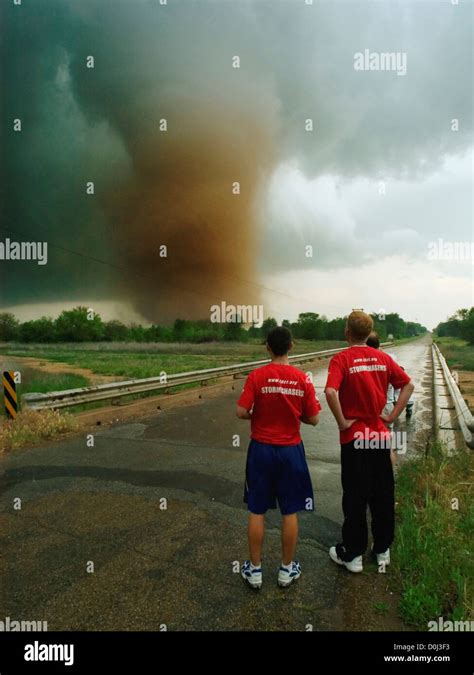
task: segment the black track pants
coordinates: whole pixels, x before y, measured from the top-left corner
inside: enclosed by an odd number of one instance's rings
[[[344,520],[342,531],[342,543],[337,546],[338,556],[349,562],[355,557],[361,555],[366,551],[368,540],[367,515],[367,506],[369,506],[372,519],[372,532],[374,544],[374,553],[382,553],[392,544],[394,533],[394,480],[389,448],[366,449],[354,448],[354,442],[341,445],[341,475],[343,491],[343,506]]]

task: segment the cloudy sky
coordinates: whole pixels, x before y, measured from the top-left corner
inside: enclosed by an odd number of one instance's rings
[[[472,241],[472,47],[473,3],[420,0],[364,2],[265,0],[168,0],[167,6],[153,0],[45,0],[20,6],[2,4],[4,77],[2,124],[2,228],[0,240],[48,241],[48,265],[38,266],[32,261],[0,262],[1,304],[23,318],[56,312],[79,302],[95,307],[106,316],[160,322],[180,317],[207,317],[212,303],[264,303],[265,315],[294,319],[300,311],[317,311],[330,317],[344,315],[353,307],[390,311],[432,327],[458,308],[473,304],[472,259],[449,259],[450,245]],[[355,69],[355,55],[361,53],[370,69]],[[379,54],[394,54],[383,70]],[[22,119],[21,133],[12,131],[13,119]],[[94,182],[94,195],[86,194],[87,181]],[[161,245],[167,245],[167,257],[160,257]]]

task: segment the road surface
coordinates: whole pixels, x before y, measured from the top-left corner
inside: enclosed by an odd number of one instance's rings
[[[315,494],[315,512],[302,514],[298,555],[304,571],[299,582],[286,590],[278,588],[275,580],[280,560],[278,512],[269,515],[264,560],[264,585],[259,593],[244,586],[235,563],[246,558],[246,513],[242,498],[249,425],[233,416],[237,396],[236,392],[163,412],[153,417],[92,432],[94,444],[85,435],[33,449],[16,451],[0,459],[0,578],[0,619],[47,621],[50,630],[404,630],[396,612],[397,601],[393,573],[380,574],[368,558],[362,575],[352,575],[328,559],[327,548],[338,540],[342,520],[338,433],[324,399],[320,426],[302,428]],[[428,337],[392,349],[416,383],[416,414],[408,426],[403,422],[400,427],[408,431],[408,456],[423,449],[431,424],[431,387]],[[311,366],[319,395],[325,382],[327,360]],[[235,435],[240,436],[240,447],[235,446]]]

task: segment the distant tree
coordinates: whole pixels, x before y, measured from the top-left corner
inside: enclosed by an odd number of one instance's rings
[[[87,307],[77,307],[72,310],[62,312],[55,322],[56,332],[59,340],[76,342],[97,341],[102,340],[104,335],[104,325],[99,315],[95,313],[91,316]]]
[[[129,338],[129,329],[126,325],[121,322],[117,320],[112,320],[104,323],[104,340],[109,341],[127,341]]]
[[[461,324],[461,334],[462,338],[466,340],[470,345],[474,345],[474,307],[471,307],[468,311],[467,309]]]
[[[176,319],[173,326],[173,337],[175,341],[183,341],[185,332],[187,323],[186,320],[180,319]]]
[[[345,325],[346,321],[345,318],[336,318],[328,321],[325,327],[324,336],[326,339],[333,340],[338,340],[342,341],[345,337]]]
[[[164,341],[164,331],[163,327],[159,325],[153,324],[146,330],[147,336],[147,341],[154,342],[160,342]],[[172,329],[169,329],[169,333],[172,334]]]
[[[223,339],[226,341],[245,341],[248,337],[247,331],[243,328],[242,323],[238,322],[229,322],[225,324]]]
[[[12,313],[5,312],[0,314],[0,341],[12,341],[17,339],[19,335],[19,322]]]
[[[262,331],[261,327],[258,327],[254,325],[256,324],[252,324],[247,331],[248,337],[253,338],[262,338]]]
[[[298,319],[299,323],[303,323],[306,321],[314,321],[318,320],[319,316],[319,314],[314,312],[303,312],[305,313],[301,313],[298,315]]]
[[[129,339],[136,342],[144,342],[148,341],[148,333],[146,328],[141,325],[137,324],[132,324],[129,328]]]
[[[193,322],[194,326],[194,334],[193,341],[200,343],[216,341],[221,339],[225,339],[225,326],[219,323],[214,323],[209,320],[201,320]],[[243,335],[241,339],[245,339]]]
[[[444,322],[442,322],[436,327],[435,331],[439,337],[462,337],[463,327],[462,329],[463,323],[466,320],[469,310],[465,309],[461,309],[456,312]]]
[[[159,326],[155,333],[154,341],[159,342],[173,342],[173,331],[172,327],[164,326]]]
[[[383,324],[385,328],[385,334],[383,337],[387,336],[391,334],[396,338],[400,338],[405,337],[405,323],[398,313],[389,313],[385,315],[385,320]]]
[[[266,339],[270,331],[278,325],[277,321],[273,318],[269,317],[263,321],[261,329],[262,336]]]
[[[42,317],[42,318],[25,322],[20,325],[20,342],[33,343],[46,343],[55,342],[57,338],[55,324],[52,318]]]
[[[459,337],[461,328],[460,326],[460,322],[456,320],[447,320],[447,321],[439,323],[435,330],[436,334],[440,337],[448,337],[446,336],[455,337]]]
[[[127,326],[117,320],[105,322],[97,315],[91,315],[86,307],[77,307],[69,311],[63,311],[55,321],[46,317],[20,324],[11,312],[0,314],[0,340],[8,340],[19,339],[25,342],[75,341],[79,342],[104,340],[111,341],[172,342],[172,341],[197,343],[223,340],[245,342],[250,338],[266,339],[270,330],[278,325],[276,319],[272,317],[265,319],[261,327],[251,326],[247,331],[240,321],[224,323],[213,323],[209,319],[195,320],[176,319],[172,327],[156,325],[145,326],[134,324]],[[283,320],[282,325],[291,329],[294,339],[323,340],[344,340],[345,317],[339,317],[330,320],[314,312],[304,312],[299,315],[297,321],[292,323],[287,319]],[[391,332],[396,337],[414,336],[426,332],[426,328],[415,322],[406,322],[395,312],[383,318],[373,313],[375,328],[383,340]],[[461,336],[470,341],[474,340],[472,336],[473,312],[472,308],[459,310],[445,322],[439,324],[437,331],[439,336],[446,335]]]
[[[322,321],[319,317],[319,314],[312,312],[299,313],[298,320],[299,328],[298,333],[300,338],[308,340],[316,340],[322,338]]]

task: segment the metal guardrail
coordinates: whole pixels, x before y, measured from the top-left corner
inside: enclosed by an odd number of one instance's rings
[[[441,368],[448,391],[454,406],[454,411],[466,444],[469,448],[474,449],[474,419],[472,414],[468,407],[450,370],[443,355],[436,344],[434,342],[432,346],[433,360],[433,364],[437,361]]]
[[[179,385],[206,381],[223,377],[247,374],[255,368],[270,363],[270,358],[257,361],[237,364],[209,369],[180,373],[164,377],[160,376],[149,378],[124,381],[68,390],[44,393],[30,393],[22,396],[22,401],[27,408],[36,410],[47,409],[59,409],[97,401],[110,400],[130,395],[144,393],[151,391],[163,391]],[[326,357],[342,351],[345,347],[289,356],[290,363],[302,363]],[[393,343],[382,343],[382,346],[387,346]]]

